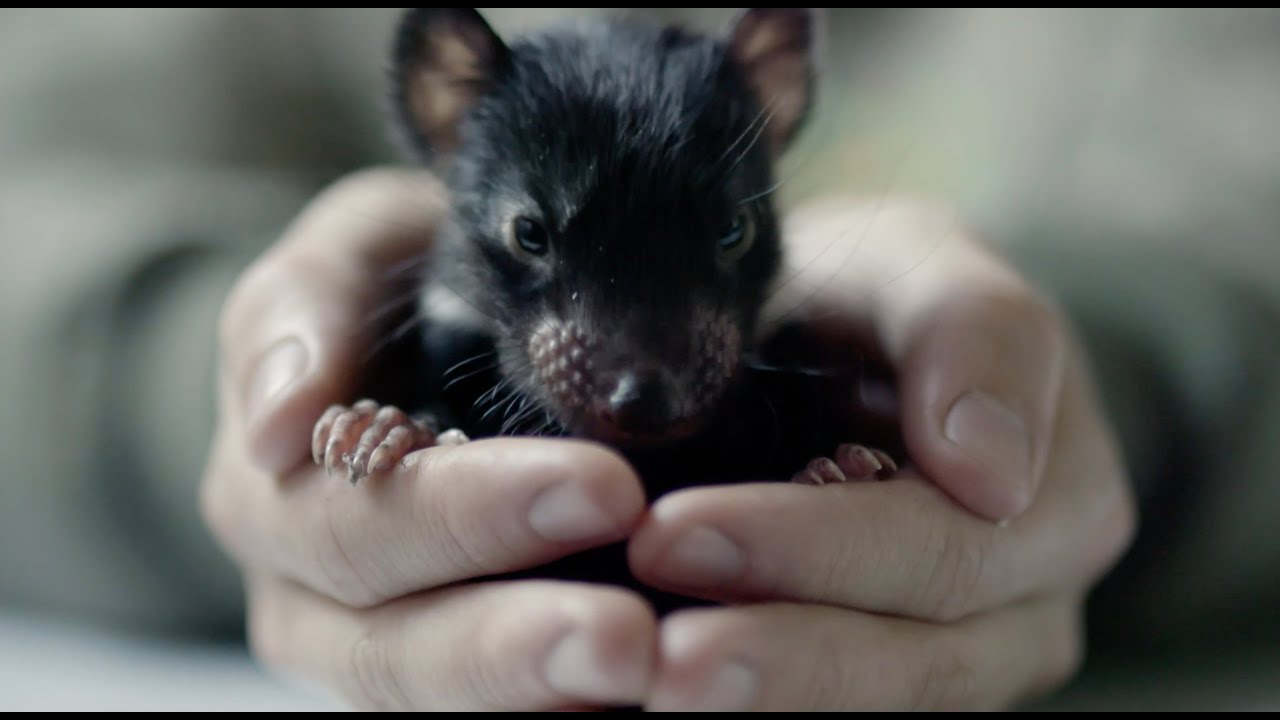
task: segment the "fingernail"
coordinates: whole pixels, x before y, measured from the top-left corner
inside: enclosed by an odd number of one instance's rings
[[[254,422],[271,400],[304,373],[308,360],[308,353],[302,342],[297,337],[291,336],[278,342],[267,351],[251,379],[246,405],[246,416],[250,423]]]
[[[993,482],[1008,493],[1015,515],[1021,513],[1030,502],[1031,468],[1031,455],[1030,440],[1025,425],[1018,416],[989,395],[975,391],[965,395],[953,405],[945,421],[944,432],[947,438],[956,444],[971,458],[982,465],[990,474]]]
[[[528,514],[528,520],[532,530],[544,538],[556,542],[576,542],[619,533],[618,523],[587,496],[575,484],[563,483],[544,490],[534,499]]]
[[[617,693],[617,689],[604,672],[602,659],[598,656],[587,633],[583,631],[571,631],[553,647],[547,656],[544,669],[547,682],[555,691],[574,697],[593,699],[606,699]]]
[[[647,709],[653,711],[725,712],[750,710],[758,694],[758,673],[746,663],[732,660],[724,663],[713,673],[704,692],[677,697],[669,695],[660,690],[650,703]]]
[[[661,627],[659,641],[660,663],[663,668],[646,708],[651,711],[717,711],[746,710],[753,706],[759,694],[759,675],[755,665],[735,653],[731,657],[721,654],[708,656],[707,647],[722,644],[716,639],[719,634],[703,622],[697,611],[675,615],[664,620]],[[699,669],[710,667],[710,673]]]
[[[741,711],[749,708],[756,695],[757,681],[757,674],[752,668],[741,662],[730,661],[723,664],[714,674],[706,694],[696,709],[703,712]]]
[[[743,571],[745,563],[744,555],[740,548],[721,533],[706,527],[695,527],[676,542],[657,569],[661,574],[671,580],[687,586],[710,587],[725,584],[737,578]]]

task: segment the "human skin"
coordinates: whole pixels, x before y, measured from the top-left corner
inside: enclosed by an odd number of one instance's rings
[[[912,462],[890,481],[829,486],[749,485],[683,490],[646,507],[639,479],[619,455],[593,442],[503,437],[417,451],[388,476],[354,488],[310,462],[311,427],[330,404],[352,402],[387,267],[422,248],[445,212],[445,194],[431,176],[412,171],[372,170],[347,178],[320,196],[242,278],[225,303],[221,328],[220,416],[202,487],[203,512],[216,537],[244,571],[252,651],[269,667],[319,683],[359,707],[398,709],[556,709],[639,703],[654,709],[873,709],[1005,707],[1052,688],[1071,675],[1081,659],[1085,593],[1127,547],[1135,525],[1133,504],[1108,424],[1098,409],[1081,354],[1060,314],[992,252],[954,226],[953,217],[919,204],[865,205],[846,200],[811,206],[792,216],[786,239],[795,258],[834,248],[852,262],[799,264],[827,270],[817,283],[789,283],[777,300],[804,287],[805,310],[833,344],[870,340],[898,375],[902,428]],[[725,606],[679,612],[659,622],[640,598],[622,589],[552,581],[462,583],[626,538],[636,576],[655,585],[729,602]]]

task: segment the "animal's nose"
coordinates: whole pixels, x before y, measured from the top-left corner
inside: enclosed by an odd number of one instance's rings
[[[617,381],[608,399],[605,420],[622,432],[634,434],[659,434],[668,428],[672,421],[672,404],[657,371],[630,371],[622,374]]]

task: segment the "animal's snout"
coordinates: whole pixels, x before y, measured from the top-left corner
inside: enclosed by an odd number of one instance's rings
[[[660,435],[666,432],[677,419],[670,391],[657,370],[644,369],[624,372],[619,375],[611,390],[601,414],[604,421],[623,433],[633,435]]]
[[[694,333],[687,337],[682,334],[653,332],[650,327],[589,327],[584,322],[548,317],[529,338],[528,350],[538,394],[547,404],[547,410],[571,433],[625,446],[642,446],[680,440],[692,436],[719,407],[740,356],[741,336],[731,319],[720,312],[695,312]]]

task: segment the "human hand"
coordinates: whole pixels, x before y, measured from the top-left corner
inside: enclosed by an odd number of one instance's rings
[[[658,671],[648,705],[652,709],[985,709],[1006,707],[1052,689],[1071,675],[1083,657],[1082,609],[1087,592],[1127,547],[1136,525],[1134,504],[1110,429],[1097,404],[1081,352],[1060,315],[995,254],[964,235],[952,218],[915,205],[860,209],[836,202],[793,215],[788,234],[794,264],[806,270],[783,290],[801,296],[813,322],[834,343],[869,337],[898,375],[902,429],[913,466],[888,481],[814,487],[774,484],[689,489],[658,500],[631,540],[629,561],[638,578],[665,589],[742,605],[680,612],[660,624]]]
[[[312,426],[328,405],[350,400],[374,331],[368,320],[383,297],[384,269],[424,249],[441,217],[445,193],[424,173],[379,170],[351,176],[320,196],[275,245],[246,272],[224,306],[222,319],[219,418],[201,490],[205,520],[245,574],[251,649],[268,667],[320,684],[360,707],[405,709],[526,710],[639,703],[650,682],[655,624],[651,610],[636,596],[614,588],[542,581],[464,583],[472,579],[536,565],[628,535],[643,511],[644,495],[632,470],[614,453],[586,443],[509,438],[430,448],[407,457],[405,467],[355,488],[309,462]]]

